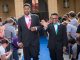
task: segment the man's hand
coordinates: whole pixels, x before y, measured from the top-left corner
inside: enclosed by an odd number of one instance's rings
[[[54,22],[52,21],[54,20],[49,20],[48,22],[49,24]]]
[[[42,25],[45,27],[47,27],[49,23],[44,20],[41,20],[40,24],[41,22],[41,26]]]
[[[32,31],[36,31],[37,29],[36,25],[35,27],[31,27],[30,30]]]
[[[66,51],[66,47],[64,45],[63,50],[64,54]]]
[[[8,60],[12,54],[12,51],[8,51],[10,52],[6,52],[5,54],[1,55],[1,60]]]
[[[17,43],[20,48],[24,47],[23,46],[23,43],[21,42],[19,43]]]

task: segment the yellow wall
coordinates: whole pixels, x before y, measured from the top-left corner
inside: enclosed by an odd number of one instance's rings
[[[80,0],[76,0],[76,13],[79,12],[80,12]]]
[[[9,0],[5,2],[8,3],[9,8],[9,12],[7,13],[3,13],[2,8],[2,6],[4,2],[3,0],[0,0],[0,16],[1,16],[3,20],[7,18],[7,17],[14,16],[15,16],[15,9],[14,4],[14,0]]]
[[[56,12],[57,14],[58,10],[57,5],[57,0],[48,0],[48,7],[49,15],[50,17],[51,13]]]
[[[61,15],[62,16],[66,13],[67,13],[72,10],[76,12],[76,13],[80,11],[80,6],[79,8],[80,4],[80,0],[69,0],[69,8],[64,8],[63,5],[63,0],[48,0],[47,4],[48,2],[48,7],[49,15],[50,17],[50,14],[54,12],[58,12],[60,16]],[[8,2],[9,8],[9,13],[3,13],[2,9],[2,5],[4,0],[0,0],[0,16],[4,17],[3,18],[3,20],[7,18],[8,17],[13,16],[17,18],[18,18],[23,15],[23,5],[24,1],[23,3],[24,0],[6,0],[7,4]]]
[[[18,18],[22,16],[24,12],[23,11],[23,5],[24,1],[22,0],[14,0],[15,4],[15,17]]]
[[[79,8],[80,4],[80,0],[69,0],[69,8],[64,8],[63,5],[63,0],[58,0],[58,9],[59,15],[63,16],[64,14],[69,12],[70,11],[75,11],[76,13],[80,11],[80,6]]]

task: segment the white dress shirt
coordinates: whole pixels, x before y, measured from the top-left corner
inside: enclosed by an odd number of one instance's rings
[[[25,14],[25,20],[27,24],[31,21],[31,15],[26,16]]]

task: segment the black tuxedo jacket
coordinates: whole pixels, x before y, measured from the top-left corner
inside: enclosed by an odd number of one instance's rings
[[[49,24],[47,30],[49,33],[49,39],[48,44],[48,48],[53,48],[58,47],[59,48],[63,47],[64,44],[66,47],[67,43],[67,37],[66,26],[62,25],[63,24],[58,25],[58,31],[56,35],[55,29],[53,24]]]
[[[33,32],[28,29],[26,25],[25,18],[23,15],[22,17],[18,19],[18,37],[21,43],[22,42],[24,46],[24,47],[28,47],[31,43],[33,46],[39,46],[39,34],[40,26],[39,17],[35,14],[31,14],[31,27],[36,26],[37,27],[37,31]]]

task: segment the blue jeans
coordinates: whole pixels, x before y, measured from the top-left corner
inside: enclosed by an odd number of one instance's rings
[[[10,42],[8,46],[6,49],[7,52],[11,50],[12,50],[13,50],[12,44]],[[9,60],[13,60],[13,51],[12,51],[12,55],[10,56]]]
[[[19,50],[14,50],[13,53],[13,59],[15,60],[19,60],[18,51]]]

